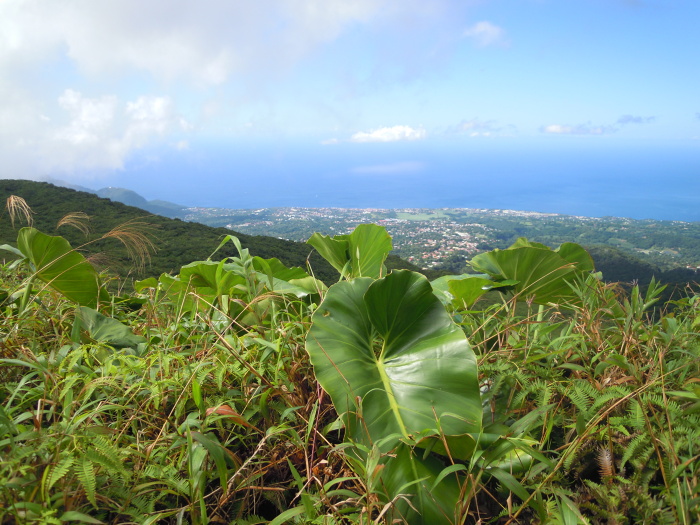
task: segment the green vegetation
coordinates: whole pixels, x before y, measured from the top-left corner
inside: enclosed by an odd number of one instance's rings
[[[36,228],[48,234],[59,233],[101,269],[123,277],[140,278],[178,271],[180,267],[193,261],[208,257],[225,236],[231,234],[231,230],[212,227],[151,214],[142,210],[90,194],[39,182],[19,180],[0,180],[0,198],[3,202],[11,196],[21,197],[33,211],[29,214]],[[277,257],[287,266],[307,267],[307,259],[312,266],[315,276],[329,283],[335,279],[334,269],[306,244],[265,236],[252,236],[235,233],[242,245],[261,257],[270,258]],[[123,241],[134,235],[146,236],[145,242],[151,241],[158,250],[149,253],[145,263],[136,265]],[[16,234],[8,215],[0,217],[0,243],[15,243]],[[392,255],[386,263],[389,268],[419,269]],[[225,245],[220,253],[222,257],[236,255],[233,245]]]
[[[385,265],[392,241],[382,227],[365,225],[349,235],[315,236],[310,242],[337,272],[329,289],[307,269],[289,267],[273,257],[253,253],[234,237],[219,238],[211,257],[187,262],[175,272],[135,282],[133,294],[117,295],[106,292],[111,276],[89,269],[83,256],[68,248],[65,240],[26,226],[15,232],[16,245],[3,248],[16,258],[0,268],[0,522],[35,524],[90,523],[189,524],[552,523],[579,524],[698,523],[700,511],[700,295],[677,300],[673,311],[655,311],[661,288],[653,281],[644,294],[635,286],[629,292],[600,280],[586,251],[571,242],[555,250],[521,239],[508,249],[483,254],[471,261],[478,275],[445,276],[433,282],[410,270],[390,271]],[[16,224],[25,208],[16,199],[11,210]],[[98,284],[76,292],[74,278]],[[122,237],[134,249],[139,237]]]
[[[666,283],[686,283],[697,279],[697,269],[700,265],[700,224],[675,221],[636,220],[615,217],[591,218],[506,210],[464,209],[414,209],[392,210],[318,209],[289,208],[253,210],[191,209],[186,218],[217,226],[226,226],[246,233],[272,235],[294,240],[305,240],[316,231],[325,234],[346,233],[361,223],[374,222],[385,226],[394,239],[394,254],[421,267],[458,273],[464,270],[467,260],[477,254],[497,248],[503,249],[514,243],[519,237],[536,238],[545,245],[554,246],[567,242],[576,242],[590,250],[598,268],[609,282],[649,282],[652,276]]]

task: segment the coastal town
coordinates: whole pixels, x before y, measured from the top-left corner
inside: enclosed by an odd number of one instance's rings
[[[584,245],[611,246],[665,268],[684,267],[693,269],[700,266],[700,224],[675,221],[639,220],[612,217],[598,218],[512,210],[461,208],[427,209],[421,208],[388,209],[320,208],[268,208],[243,210],[219,208],[188,208],[184,219],[221,227],[251,235],[266,235],[304,242],[315,232],[333,236],[350,233],[358,224],[370,222],[384,226],[392,237],[395,254],[423,268],[433,268],[469,259],[475,254],[496,248],[506,248],[519,237],[525,237],[555,247],[564,242],[573,241]]]

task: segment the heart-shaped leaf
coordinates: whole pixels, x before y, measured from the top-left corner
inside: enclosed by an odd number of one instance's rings
[[[76,252],[64,238],[59,236],[50,236],[30,227],[25,227],[19,231],[17,241],[18,248],[31,264],[38,278],[71,300],[81,305],[96,308],[98,300],[108,300],[107,292],[100,286],[99,276],[93,267],[82,254]]]
[[[576,296],[570,285],[593,269],[593,262],[587,252],[580,246],[572,243],[565,243],[556,252],[538,243],[533,243],[521,238],[510,248],[503,250],[495,250],[475,256],[469,263],[475,270],[489,274],[495,281],[519,281],[514,287],[514,292],[524,300],[531,299],[538,304],[559,303],[576,300]]]
[[[358,277],[365,277],[380,278],[385,272],[384,262],[392,248],[391,238],[384,227],[372,224],[360,224],[351,234],[332,237],[315,232],[307,242],[312,246],[345,278],[350,279]]]
[[[436,429],[447,435],[461,435],[480,431],[482,410],[478,384],[476,360],[463,332],[453,321],[433,292],[429,282],[420,274],[403,270],[376,281],[365,277],[339,283],[330,288],[323,302],[313,316],[313,322],[306,343],[319,383],[330,395],[338,412],[344,418],[349,434],[358,441],[371,444],[391,434],[399,434],[406,437]]]

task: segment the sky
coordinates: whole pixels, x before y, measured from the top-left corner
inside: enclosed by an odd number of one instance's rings
[[[577,214],[635,215],[700,220],[682,210],[699,209],[700,167],[700,3],[696,0],[255,0],[0,0],[0,176],[4,178],[53,178],[96,189],[107,186],[129,187],[150,199],[164,199],[188,205],[232,207],[295,206],[409,206],[506,207]],[[594,192],[617,192],[596,200]]]

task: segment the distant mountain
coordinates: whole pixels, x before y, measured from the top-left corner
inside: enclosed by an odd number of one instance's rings
[[[251,254],[265,258],[277,257],[284,265],[304,267],[309,263],[315,276],[329,284],[338,280],[338,273],[307,244],[270,237],[245,235],[223,228],[210,227],[200,223],[184,221],[145,213],[143,209],[100,197],[93,193],[81,192],[47,183],[24,180],[0,180],[0,199],[4,202],[11,195],[22,197],[32,209],[34,226],[47,234],[64,236],[74,247],[78,247],[87,255],[100,262],[100,267],[122,276],[141,278],[179,271],[181,266],[199,260],[206,260],[216,249],[225,235],[237,236],[243,247],[249,249]],[[157,249],[144,271],[134,275],[134,269],[126,251],[115,238],[100,239],[104,234],[128,222],[151,237]],[[62,217],[75,212],[82,212],[90,216],[89,225],[92,233],[87,236],[71,226],[57,226]],[[0,213],[0,244],[16,244],[17,230],[25,223],[12,225],[3,209]],[[403,268],[421,272],[419,268],[391,254],[385,263],[389,269]],[[238,254],[233,244],[228,243],[214,256],[217,260]],[[121,194],[133,198],[129,193]]]
[[[123,188],[113,187],[106,187],[95,192],[99,197],[111,199],[110,200],[143,209],[157,215],[161,215],[172,218],[184,218],[186,207],[181,205],[161,200],[153,200],[149,201],[134,191]]]
[[[132,190],[118,187],[108,187],[96,190],[51,177],[44,177],[36,180],[39,182],[45,182],[53,185],[89,193],[92,193],[104,198],[142,209],[154,214],[172,218],[184,218],[188,207],[166,201],[160,200],[148,200]]]
[[[53,185],[73,189],[77,191],[81,191],[91,193],[96,193],[93,189],[58,179],[51,177],[44,177],[36,180],[40,182],[46,182]]]

